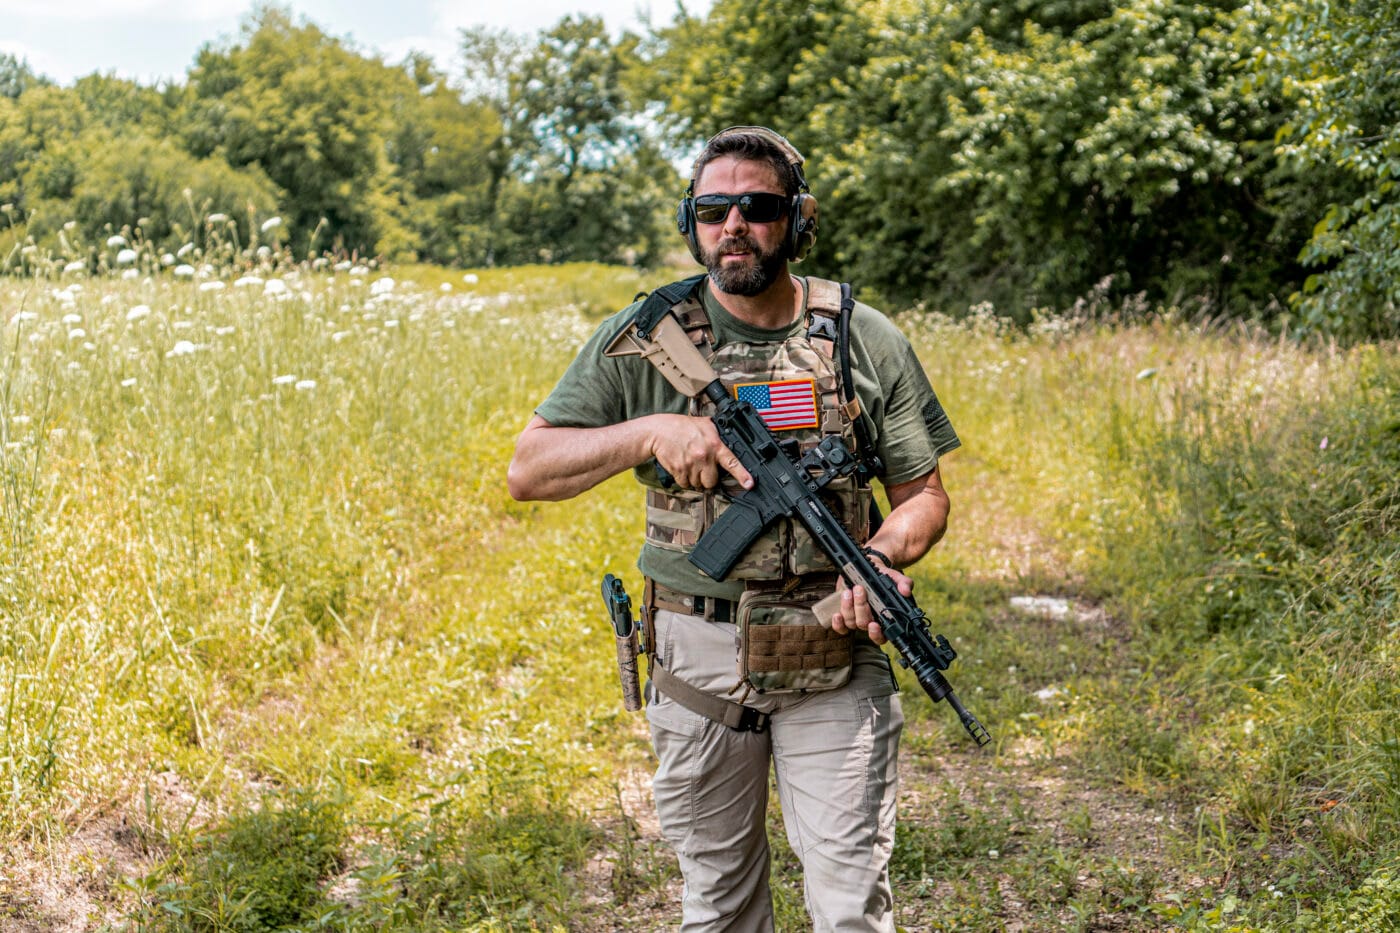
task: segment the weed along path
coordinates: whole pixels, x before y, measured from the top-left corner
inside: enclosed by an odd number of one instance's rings
[[[912,933],[939,931],[1136,930],[1157,928],[1161,921],[1153,909],[1174,891],[1193,884],[1177,858],[1195,821],[1179,804],[1095,775],[1071,746],[1057,740],[1054,721],[1070,708],[1065,689],[1048,685],[1031,693],[1035,708],[1006,719],[985,688],[969,694],[968,704],[994,729],[995,743],[981,750],[970,743],[949,712],[906,684],[902,694],[908,719],[900,760],[900,819],[892,867],[899,928]],[[648,762],[634,754],[645,746],[645,728],[638,721],[630,766],[618,772],[616,804],[598,815],[606,842],[582,870],[582,889],[592,891],[578,929],[672,929],[680,911],[681,881],[657,828],[650,795]],[[1094,644],[1096,657],[1118,657],[1122,634],[1101,609],[1057,597],[1015,597],[987,607],[985,631],[997,645],[978,640],[977,652],[999,645]],[[769,836],[774,851],[773,885],[780,930],[795,932],[811,928],[803,910],[800,865],[785,843],[774,793]],[[971,689],[983,664],[954,665],[949,678]],[[1104,664],[1098,675],[1111,677],[1111,665]]]

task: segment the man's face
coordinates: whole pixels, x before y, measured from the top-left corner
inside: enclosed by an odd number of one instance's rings
[[[765,291],[786,272],[787,211],[783,212],[776,221],[761,223],[745,220],[737,206],[731,206],[723,222],[711,224],[696,223],[696,233],[702,259],[715,285],[723,292],[744,296],[755,296]],[[727,154],[706,164],[695,184],[695,197],[710,194],[734,195],[757,192],[784,194],[776,169],[768,163],[741,159]]]

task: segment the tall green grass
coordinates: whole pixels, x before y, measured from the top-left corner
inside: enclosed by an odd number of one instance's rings
[[[651,283],[628,271],[582,266],[479,271],[271,266],[178,274],[152,260],[129,278],[64,274],[0,281],[5,323],[0,351],[0,836],[21,850],[89,819],[123,819],[140,841],[142,876],[103,895],[138,927],[154,929],[594,929],[659,897],[675,871],[665,856],[637,844],[615,784],[648,763],[640,721],[621,713],[596,588],[602,571],[631,571],[640,529],[639,493],[625,476],[569,504],[518,504],[506,497],[504,475],[514,437],[595,323]],[[1118,323],[1093,310],[1012,330],[990,314],[901,316],[966,445],[944,465],[954,509],[948,537],[918,569],[920,601],[963,652],[953,682],[995,732],[1006,759],[1028,747],[1122,793],[1177,800],[1198,816],[1172,858],[1201,883],[1172,894],[1124,880],[1122,897],[1153,922],[1322,925],[1351,910],[1388,910],[1396,848],[1395,619],[1397,376],[1394,348],[1305,347],[1156,315]],[[933,859],[977,845],[948,827],[910,824],[897,857],[901,899],[919,901]],[[1004,610],[1007,595],[1064,594],[1103,608],[1099,629],[1020,622]],[[1078,907],[1073,860],[1042,853],[1012,872],[1049,903]],[[956,722],[909,691],[910,748],[960,750]],[[1005,915],[971,886],[962,916],[974,926]],[[1004,837],[1023,815],[986,813],[974,832]],[[801,926],[792,882],[778,873],[786,924]],[[596,890],[599,854],[611,865],[605,893]]]
[[[1390,893],[1400,830],[1400,679],[1396,678],[1400,625],[1400,362],[1393,347],[1306,347],[1247,332],[1194,326],[1163,315],[1128,325],[1109,320],[1054,319],[1023,333],[977,314],[960,325],[934,317],[911,323],[937,385],[950,387],[949,409],[970,443],[946,468],[955,508],[949,538],[924,571],[936,579],[1002,581],[1001,592],[1047,590],[1101,603],[1114,627],[1107,650],[1086,624],[1069,642],[1045,643],[1035,627],[1013,626],[1008,638],[975,612],[961,631],[989,666],[1008,664],[983,675],[1004,741],[1023,734],[1074,760],[1085,775],[1189,807],[1196,815],[1194,847],[1181,860],[1207,875],[1206,883],[1155,910],[1182,925],[1224,923],[1233,914],[1256,924],[1328,928],[1328,920],[1382,896],[1380,915],[1400,923]],[[1062,695],[1058,711],[1030,699],[1030,691],[1049,686]]]

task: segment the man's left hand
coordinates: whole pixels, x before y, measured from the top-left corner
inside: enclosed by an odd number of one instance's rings
[[[830,617],[833,631],[843,634],[857,629],[865,631],[876,645],[883,645],[886,639],[869,603],[865,588],[861,586],[847,587],[844,579],[839,579],[837,591],[840,595],[840,608]],[[885,566],[878,558],[872,562],[879,571],[894,580],[900,593],[906,596],[912,596],[912,580],[901,572]]]

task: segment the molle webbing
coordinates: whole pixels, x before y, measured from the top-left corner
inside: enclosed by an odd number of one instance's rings
[[[852,638],[847,634],[838,634],[832,630],[819,625],[765,625],[748,627],[745,635],[748,640],[747,663],[749,670],[755,672],[804,671],[829,669],[849,665],[852,660]]]

